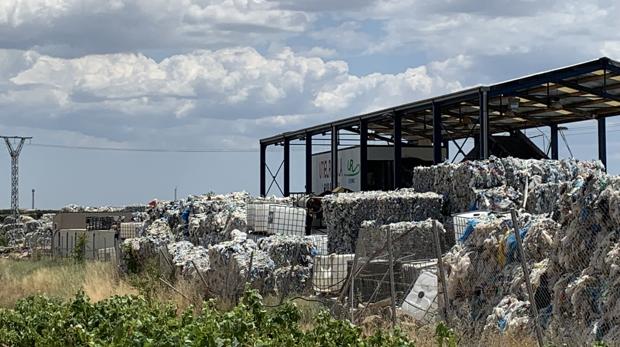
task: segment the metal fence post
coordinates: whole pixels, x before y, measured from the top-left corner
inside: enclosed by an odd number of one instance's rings
[[[444,307],[443,311],[444,319],[449,325],[449,303],[448,290],[444,267],[443,263],[441,247],[439,233],[439,228],[438,223],[435,219],[433,222],[433,228],[435,243],[436,254],[437,258],[437,262],[439,273],[439,279],[442,285],[443,298],[444,302]]]
[[[531,311],[532,311],[535,328],[539,347],[543,347],[543,336],[538,323],[538,311],[536,305],[534,292],[531,284],[529,276],[530,272],[526,261],[522,243],[516,211],[513,209],[511,209],[511,216],[513,224],[514,232],[521,263],[529,298]]]
[[[388,241],[389,265],[390,287],[391,305],[392,317],[392,330],[396,327],[397,322],[396,311],[396,293],[395,289],[394,268],[394,260],[392,240],[392,232],[390,228],[387,229],[388,237]]]

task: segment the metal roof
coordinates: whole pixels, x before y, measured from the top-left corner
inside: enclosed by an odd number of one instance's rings
[[[345,129],[356,132],[361,120],[368,120],[369,135],[377,139],[391,140],[394,115],[402,118],[402,139],[414,143],[432,141],[433,133],[433,105],[439,105],[441,110],[442,139],[451,140],[470,137],[479,132],[480,102],[480,94],[486,90],[488,97],[489,133],[494,133],[601,118],[620,114],[620,63],[605,57],[598,59],[487,86],[480,86],[444,95],[384,109],[265,138],[260,141],[263,145],[279,144],[285,140],[303,139],[308,135],[314,135],[327,132],[334,128]]]

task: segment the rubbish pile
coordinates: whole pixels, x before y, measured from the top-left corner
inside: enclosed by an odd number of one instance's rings
[[[197,245],[207,246],[231,239],[230,231],[236,230],[246,231],[246,205],[250,197],[248,193],[240,192],[222,195],[209,194],[203,195],[191,195],[184,200],[168,201],[162,201],[154,200],[149,204],[147,226],[151,221],[163,220],[167,222],[172,231],[179,239],[188,240]]]
[[[119,206],[87,206],[75,204],[68,204],[61,209],[60,212],[71,213],[101,213],[106,212],[108,213],[115,212],[142,213],[146,210],[146,205],[138,204]]]
[[[25,248],[31,249],[45,247],[49,247],[51,242],[54,214],[43,214],[39,220],[32,217],[24,215],[20,215],[17,220],[12,216],[7,216],[0,226],[0,247],[7,247],[12,249]]]
[[[464,333],[476,336],[498,332],[534,335],[534,324],[538,324],[542,329],[546,339],[560,343],[589,344],[596,340],[617,341],[620,337],[620,286],[620,177],[598,173],[595,166],[594,174],[580,176],[573,181],[559,184],[554,220],[548,216],[519,213],[519,223],[526,260],[530,271],[529,275],[539,316],[531,320],[530,303],[519,258],[511,218],[491,217],[478,223],[463,245],[457,245],[443,257],[447,270],[448,293],[453,320]]]
[[[412,189],[421,192],[435,192],[443,195],[448,213],[454,213],[480,209],[506,210],[516,206],[521,206],[527,178],[528,184],[528,195],[535,195],[528,199],[529,212],[546,213],[553,211],[555,204],[551,197],[557,190],[559,183],[571,181],[582,175],[605,173],[601,161],[581,161],[573,159],[559,160],[526,160],[509,157],[505,158],[492,157],[487,160],[471,161],[456,164],[444,163],[428,167],[416,167],[413,171]]]
[[[389,192],[376,191],[334,194],[324,197],[322,202],[324,221],[327,227],[328,241],[328,251],[341,254],[354,253],[355,245],[362,222],[373,219],[379,223],[387,223],[403,221],[419,221],[431,218],[442,220],[441,215],[443,200],[440,195],[433,193],[422,193],[416,192],[411,189],[403,189]]]

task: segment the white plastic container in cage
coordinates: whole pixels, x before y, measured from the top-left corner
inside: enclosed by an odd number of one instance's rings
[[[269,225],[268,221],[270,204],[262,203],[252,203],[247,205],[247,224],[249,229],[256,233],[267,233],[268,231]]]
[[[453,215],[453,224],[455,236],[456,243],[462,243],[468,238],[476,224],[487,217],[490,212],[486,211],[473,211],[471,212],[461,213]]]
[[[270,234],[291,235],[296,235],[301,236],[305,235],[306,223],[306,210],[307,209],[282,205],[269,205],[268,222],[268,228],[267,232]]]
[[[413,317],[418,321],[431,321],[436,314],[438,305],[437,300],[438,286],[437,277],[435,273],[429,270],[422,270],[411,290],[406,297],[401,307],[402,310]]]
[[[315,234],[311,235],[305,237],[309,239],[310,239],[315,247],[317,252],[317,255],[326,255],[328,254],[327,247],[328,239],[326,234]]]
[[[122,222],[124,223],[120,223],[120,238],[123,239],[138,237],[139,232],[142,228],[143,227],[143,223],[139,222]]]
[[[348,272],[348,262],[353,261],[355,254],[332,254],[325,256],[317,256],[314,258],[313,275],[313,287],[315,292],[322,293],[331,293],[340,292],[347,278]]]
[[[110,247],[106,248],[102,248],[97,250],[97,260],[102,261],[116,261],[116,252],[114,247]]]

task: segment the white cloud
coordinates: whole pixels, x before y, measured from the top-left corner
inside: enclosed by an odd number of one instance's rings
[[[113,0],[109,1],[91,0],[5,0],[0,2],[0,48],[32,49],[59,56],[70,57],[96,53],[109,53],[150,50],[167,52],[200,48],[222,47],[245,44],[266,44],[305,31],[314,20],[313,14],[291,9],[280,8],[277,3],[261,0]]]
[[[58,58],[26,52],[9,54],[16,56],[10,64],[15,70],[10,75],[5,67],[6,81],[0,91],[0,121],[17,126],[29,126],[53,130],[59,129],[81,132],[84,136],[105,138],[112,141],[145,143],[180,140],[191,143],[240,136],[256,140],[258,130],[266,136],[276,129],[286,130],[285,125],[296,126],[321,122],[333,117],[411,101],[460,88],[458,80],[446,79],[437,68],[422,66],[394,74],[373,74],[358,76],[350,73],[346,61],[330,60],[298,54],[287,48],[270,55],[264,55],[249,47],[241,47],[218,50],[200,50],[168,57],[158,62],[141,54],[126,53],[87,56],[71,59]],[[176,131],[201,132],[212,137],[207,140],[202,137],[193,138]],[[6,116],[15,113],[25,115],[16,119]]]

